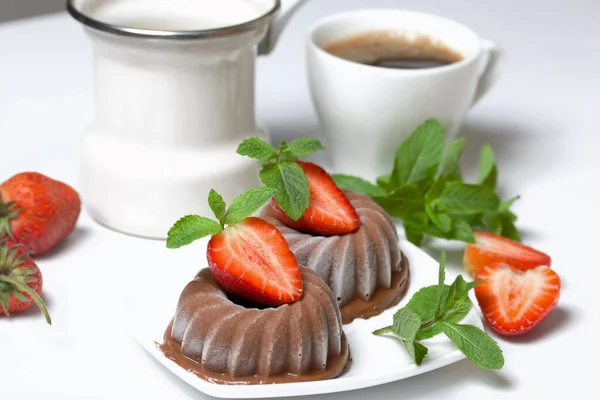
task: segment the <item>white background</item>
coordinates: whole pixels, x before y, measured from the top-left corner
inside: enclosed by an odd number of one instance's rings
[[[497,338],[505,352],[506,366],[501,372],[485,372],[465,361],[415,378],[367,390],[320,397],[325,400],[382,399],[447,399],[564,398],[575,392],[591,398],[595,391],[595,360],[600,356],[596,338],[599,271],[597,226],[600,222],[597,204],[600,200],[600,129],[597,121],[600,113],[600,1],[457,1],[313,0],[296,16],[273,55],[260,61],[258,71],[258,116],[277,139],[320,134],[308,93],[305,76],[304,43],[308,27],[318,19],[334,12],[358,8],[386,6],[432,12],[461,22],[505,47],[508,56],[504,75],[496,88],[471,112],[462,133],[469,138],[464,165],[472,177],[481,144],[490,142],[498,155],[501,192],[506,196],[523,195],[515,207],[526,242],[552,255],[554,268],[562,277],[563,289],[558,308],[530,335],[516,339]],[[84,213],[74,234],[52,253],[37,259],[45,278],[44,294],[55,322],[49,328],[35,311],[10,319],[0,317],[0,399],[201,399],[205,397],[176,379],[143,351],[122,327],[123,292],[136,290],[136,274],[165,273],[178,266],[147,255],[165,244],[127,237],[98,226]],[[60,15],[0,25],[0,181],[22,170],[35,170],[76,185],[77,142],[81,132],[92,117],[92,69],[89,43],[80,27],[66,15]],[[461,247],[443,243],[451,248],[451,268],[460,273]],[[188,261],[202,265],[205,259],[198,248],[184,249]],[[426,249],[434,255],[439,254],[439,243]],[[157,297],[179,295],[175,293],[157,293]]]

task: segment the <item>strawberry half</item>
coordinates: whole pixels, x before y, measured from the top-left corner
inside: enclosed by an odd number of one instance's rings
[[[250,217],[238,223],[229,226],[220,233],[213,235],[208,245],[207,255],[210,268],[216,281],[225,291],[256,303],[274,306],[295,302],[303,295],[303,283],[298,263],[281,233],[272,225],[261,219],[254,217]]]
[[[483,268],[476,277],[476,281],[485,281],[475,288],[475,293],[484,316],[489,325],[497,332],[503,335],[519,335],[527,333],[541,322],[555,307],[559,298],[561,282],[559,276],[547,266],[541,266],[525,271],[511,268],[505,264],[495,264]]]
[[[314,163],[298,162],[307,177],[310,191],[310,203],[308,208],[299,220],[295,221],[288,217],[273,197],[271,205],[280,221],[290,227],[299,231],[324,236],[331,236],[352,233],[358,230],[360,226],[360,219],[355,209],[327,172]]]
[[[475,235],[476,244],[467,244],[463,260],[465,269],[473,278],[483,267],[490,266],[496,263],[504,263],[515,269],[526,270],[544,265],[551,266],[551,259],[548,255],[510,239],[497,235],[485,232],[476,232]]]

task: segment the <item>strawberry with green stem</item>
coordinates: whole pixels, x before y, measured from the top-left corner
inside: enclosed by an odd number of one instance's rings
[[[74,229],[81,210],[81,203],[78,193],[68,185],[38,173],[27,172],[16,175],[0,185],[0,238],[7,237],[12,239],[37,255],[44,253],[59,243]]]
[[[277,306],[294,302],[302,296],[303,284],[298,263],[282,235],[274,226],[259,218],[250,216],[272,198],[275,190],[266,188],[248,190],[233,201],[228,209],[224,200],[216,191],[211,190],[208,197],[209,204],[216,217],[217,221],[197,215],[190,215],[182,218],[168,232],[167,248],[178,248],[210,235],[207,252],[208,263],[215,280],[227,292],[255,303],[273,306]]]
[[[0,240],[0,312],[7,316],[13,313],[18,313],[27,310],[35,303],[43,313],[48,324],[51,324],[51,319],[45,303],[40,296],[43,282],[41,272],[30,256],[30,252],[25,251],[23,247],[9,240]]]

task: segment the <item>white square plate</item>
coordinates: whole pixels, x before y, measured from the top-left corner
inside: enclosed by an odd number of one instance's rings
[[[265,385],[219,385],[203,380],[165,357],[155,344],[162,342],[165,330],[175,311],[180,293],[197,271],[198,266],[188,263],[174,263],[167,274],[150,272],[140,278],[136,295],[126,298],[126,318],[131,332],[142,346],[170,371],[186,382],[200,391],[211,396],[223,398],[264,398],[311,395],[354,390],[388,383],[431,371],[459,361],[465,357],[445,336],[441,335],[422,342],[430,350],[420,368],[413,363],[400,343],[392,338],[373,336],[371,331],[391,324],[394,312],[405,305],[415,292],[423,287],[436,284],[439,264],[427,254],[407,241],[401,240],[400,245],[410,263],[410,284],[407,295],[399,305],[369,320],[357,320],[344,327],[351,349],[352,362],[348,370],[341,376],[332,380],[312,382]],[[463,322],[483,328],[483,324],[474,306]],[[447,283],[454,279],[451,273],[447,273]]]

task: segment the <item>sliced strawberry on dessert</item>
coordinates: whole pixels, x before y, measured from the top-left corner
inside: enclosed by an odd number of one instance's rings
[[[490,233],[484,232],[476,232],[475,237],[476,243],[467,245],[466,247],[463,261],[465,269],[471,276],[475,276],[483,267],[492,265],[496,263],[504,263],[515,269],[526,270],[544,265],[551,266],[551,259],[548,255],[510,239]]]
[[[294,302],[302,297],[303,289],[303,283],[298,263],[281,233],[272,225],[261,219],[254,217],[249,217],[242,221],[228,227],[218,234],[213,235],[208,245],[208,259],[211,271],[218,284],[229,293],[260,304],[275,306]]]
[[[343,235],[357,231],[360,226],[360,219],[356,211],[344,194],[325,170],[313,163],[303,162],[297,162],[307,176],[310,192],[310,203],[308,208],[297,222],[287,216],[274,198],[271,201],[271,205],[280,221],[290,227],[299,231],[325,236]]]
[[[559,276],[547,266],[541,266],[524,271],[512,268],[505,264],[494,264],[483,268],[476,277],[476,281],[484,281],[474,289],[476,296],[486,321],[494,330],[503,335],[519,335],[527,333],[541,322],[555,307],[559,299],[561,282]]]

